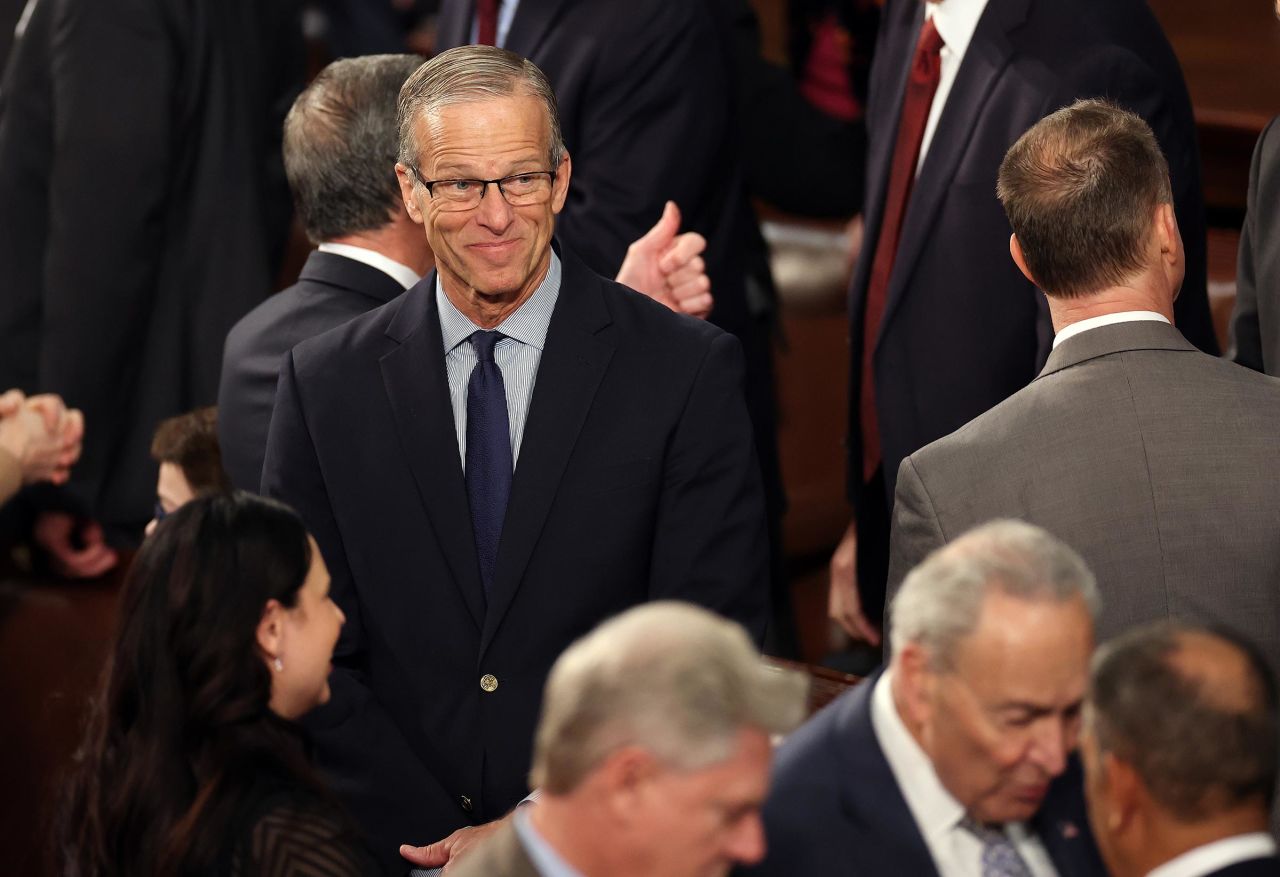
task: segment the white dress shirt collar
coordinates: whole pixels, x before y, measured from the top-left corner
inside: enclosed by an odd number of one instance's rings
[[[893,699],[891,671],[886,671],[877,682],[872,694],[871,718],[874,732],[911,812],[928,844],[956,828],[965,815],[965,808],[944,787],[927,755],[912,736],[899,715]]]
[[[1053,345],[1055,349],[1062,343],[1070,338],[1087,331],[1105,326],[1128,322],[1151,321],[1157,321],[1170,324],[1169,320],[1164,316],[1156,312],[1144,311],[1126,311],[1103,315],[1075,322],[1063,328],[1054,338]]]
[[[540,877],[584,877],[581,873],[567,862],[563,858],[536,830],[533,825],[527,808],[517,808],[514,817],[515,830],[521,843]]]
[[[407,266],[371,249],[348,244],[326,242],[321,244],[316,248],[321,252],[343,256],[377,269],[388,275],[406,289],[416,284],[422,277]]]
[[[1171,860],[1149,872],[1147,877],[1202,877],[1241,862],[1275,855],[1277,851],[1276,841],[1266,832],[1256,832],[1224,839],[1198,847]]]
[[[558,297],[561,284],[562,268],[558,255],[552,249],[547,273],[535,291],[513,312],[493,329],[510,338],[542,351],[549,329],[549,325]],[[446,354],[471,336],[479,328],[454,305],[445,293],[437,273],[436,284],[436,298],[441,327],[444,350]]]
[[[945,43],[944,51],[949,51],[962,58],[965,53],[989,0],[940,0],[940,2],[926,2],[926,16],[933,19],[935,27]]]
[[[945,44],[940,53],[940,73],[939,84],[933,99],[922,140],[917,172],[922,168],[929,151],[933,137],[968,48],[989,0],[940,0],[940,2],[925,2],[925,15],[934,20],[934,25]]]

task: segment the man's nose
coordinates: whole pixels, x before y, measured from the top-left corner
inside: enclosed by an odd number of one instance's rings
[[[1065,722],[1053,718],[1049,718],[1042,722],[1032,743],[1031,759],[1050,776],[1055,777],[1059,775],[1065,770],[1067,754],[1075,744]]]
[[[753,864],[762,860],[766,851],[766,844],[762,821],[758,811],[743,819],[734,830],[727,848],[728,857],[734,862],[744,864]]]
[[[514,216],[514,212],[496,181],[487,185],[480,203],[477,208],[477,218],[481,225],[496,233],[501,233],[509,226]]]

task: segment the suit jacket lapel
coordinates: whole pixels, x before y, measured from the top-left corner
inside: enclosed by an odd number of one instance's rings
[[[408,292],[403,306],[385,332],[400,345],[380,359],[384,383],[404,454],[410,463],[419,494],[453,579],[478,629],[483,626],[485,607],[466,491],[461,466],[442,347],[439,319],[435,304],[435,275],[434,271]]]
[[[948,190],[992,88],[1014,52],[1007,33],[1025,21],[1029,0],[999,0],[988,5],[971,39],[930,143],[930,147],[913,188],[900,239],[880,333],[885,332],[929,233],[936,220],[939,207]]]
[[[561,9],[567,4],[569,0],[521,0],[505,41],[504,47],[527,58],[531,58],[547,32],[560,16]]]
[[[1135,350],[1166,350],[1192,353],[1199,352],[1175,327],[1152,319],[1115,324],[1091,329],[1068,339],[1052,350],[1044,367],[1036,380],[1086,361],[1119,352]]]
[[[562,250],[562,284],[539,365],[501,537],[493,585],[481,641],[481,657],[492,640],[518,588],[552,504],[566,466],[613,353],[613,344],[596,334],[612,321],[602,297],[601,281],[576,259]]]
[[[890,867],[903,874],[937,877],[937,871],[931,855],[875,734],[871,718],[871,697],[874,687],[883,677],[883,671],[879,671],[846,696],[847,700],[840,704],[841,713],[836,722],[836,738],[839,742],[839,751],[848,761],[840,768],[845,785],[843,797],[845,809],[854,823],[861,826],[866,842],[859,847],[870,857],[883,857],[880,868],[872,867],[867,870],[887,873]]]

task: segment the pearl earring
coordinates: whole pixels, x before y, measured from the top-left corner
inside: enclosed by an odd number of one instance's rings
[[[283,671],[283,663],[280,657],[275,657],[273,663],[274,669],[278,672]]]

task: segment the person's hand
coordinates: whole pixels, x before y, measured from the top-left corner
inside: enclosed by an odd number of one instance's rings
[[[498,820],[478,826],[460,828],[444,839],[428,845],[417,847],[406,844],[400,847],[400,855],[418,868],[434,868],[444,866],[444,873],[448,874],[457,861],[490,835],[502,824],[504,820]]]
[[[79,411],[68,411],[59,397],[48,394],[25,399],[19,391],[10,391],[0,396],[0,446],[19,461],[26,485],[44,480],[60,485],[68,480],[70,466],[78,459],[83,435],[83,417]]]
[[[704,319],[711,311],[713,300],[702,254],[706,247],[706,241],[701,235],[693,232],[679,234],[681,215],[676,203],[668,201],[657,224],[631,245],[615,280],[662,303],[673,310]]]
[[[881,634],[868,620],[863,613],[857,584],[856,565],[857,540],[855,523],[851,522],[833,554],[830,564],[830,575],[828,615],[842,627],[853,640],[867,643],[872,646],[880,646]]]
[[[93,521],[81,522],[71,513],[60,511],[43,511],[38,514],[33,527],[33,537],[36,543],[48,553],[52,567],[57,574],[67,578],[96,578],[111,570],[118,561],[118,554],[105,543],[101,526]]]

